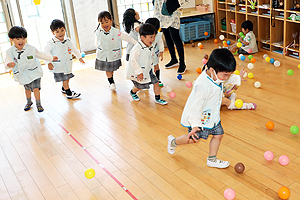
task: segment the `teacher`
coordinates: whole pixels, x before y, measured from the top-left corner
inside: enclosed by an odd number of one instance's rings
[[[154,7],[154,15],[158,20],[159,18],[161,28],[164,35],[171,58],[171,60],[167,65],[166,63],[165,68],[170,68],[175,67],[179,65],[179,67],[177,73],[180,74],[184,74],[186,70],[185,60],[184,56],[184,52],[183,43],[181,39],[179,34],[180,24],[180,12],[179,8],[182,4],[186,2],[186,0],[155,0],[153,1]],[[176,45],[177,52],[179,56],[179,64],[176,56],[174,44]],[[176,10],[174,12],[170,12],[170,9]],[[170,5],[169,7],[167,6]]]

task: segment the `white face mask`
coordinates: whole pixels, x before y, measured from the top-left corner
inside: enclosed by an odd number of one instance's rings
[[[216,80],[214,80],[214,84],[215,82],[218,86],[220,83],[223,83],[227,80],[220,80],[217,75],[214,69],[213,70],[214,74],[216,78]]]

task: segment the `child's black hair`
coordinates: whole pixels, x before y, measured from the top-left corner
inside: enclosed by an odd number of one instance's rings
[[[246,29],[244,30],[248,29],[249,31],[253,31],[253,23],[249,20],[244,21],[241,25],[241,29],[242,28]]]
[[[113,23],[112,24],[113,27],[115,27],[115,25],[111,15],[108,11],[103,11],[99,13],[98,16],[98,21],[99,23],[95,31],[99,28],[100,24],[101,21],[102,23],[102,20],[106,18],[106,19],[111,20],[112,20]]]
[[[142,25],[141,24],[139,31],[140,36],[142,36],[146,37],[148,35],[152,35],[156,34],[155,35],[157,34],[157,30],[156,29],[152,24],[146,23]]]
[[[134,24],[135,22],[142,23],[135,19],[136,14],[134,9],[132,8],[130,8],[126,10],[123,15],[123,20],[122,22],[125,32],[127,32],[129,35],[130,31],[134,28]]]
[[[9,30],[8,35],[8,36],[10,39],[21,38],[27,38],[27,32],[25,28],[20,26],[14,26]]]
[[[236,69],[236,61],[233,55],[228,49],[224,48],[220,49],[217,49],[213,50],[209,57],[207,64],[208,69],[211,68],[213,68],[214,69],[216,73],[221,72],[234,72]]]
[[[158,31],[160,27],[160,22],[157,18],[153,17],[155,18],[149,18],[144,22],[147,23],[152,24]]]
[[[58,29],[63,27],[64,29],[65,27],[65,23],[62,21],[58,19],[55,19],[51,22],[50,27],[51,31],[54,31]]]

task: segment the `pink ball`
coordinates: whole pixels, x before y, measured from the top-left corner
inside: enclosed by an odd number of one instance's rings
[[[228,188],[224,191],[224,196],[226,200],[233,200],[235,197],[235,191],[233,190],[234,189]]]
[[[170,92],[169,95],[170,98],[173,99],[177,96],[176,95],[175,92]]]
[[[289,163],[289,158],[285,155],[283,155],[279,157],[279,163],[284,166],[288,165]]]
[[[186,85],[189,89],[190,88],[192,87],[192,83],[191,82],[187,82]]]
[[[274,156],[273,152],[269,151],[266,151],[264,154],[264,156],[265,160],[270,161],[272,161],[274,157]]]
[[[203,64],[206,64],[207,62],[206,58],[205,60],[204,58],[202,61]]]
[[[251,51],[253,50],[249,49],[247,51],[249,54],[253,52]]]

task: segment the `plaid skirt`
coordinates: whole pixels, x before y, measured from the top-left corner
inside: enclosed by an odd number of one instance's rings
[[[39,78],[35,80],[28,84],[25,84],[24,86],[25,90],[31,90],[29,91],[33,92],[33,89],[38,88],[40,91],[41,89],[41,78]]]
[[[69,80],[69,79],[74,77],[74,74],[72,73],[67,74],[61,73],[54,73],[54,76],[55,82],[61,82]]]
[[[133,83],[136,88],[141,89],[149,89],[151,84],[155,84],[159,82],[156,76],[153,72],[152,69],[151,69],[149,73],[151,81],[152,82],[146,83],[140,83],[134,80],[132,80]]]
[[[114,61],[111,62],[101,61],[97,59],[96,58],[95,65],[95,69],[102,71],[114,71],[118,70],[121,65],[122,67],[122,64],[121,59]]]

